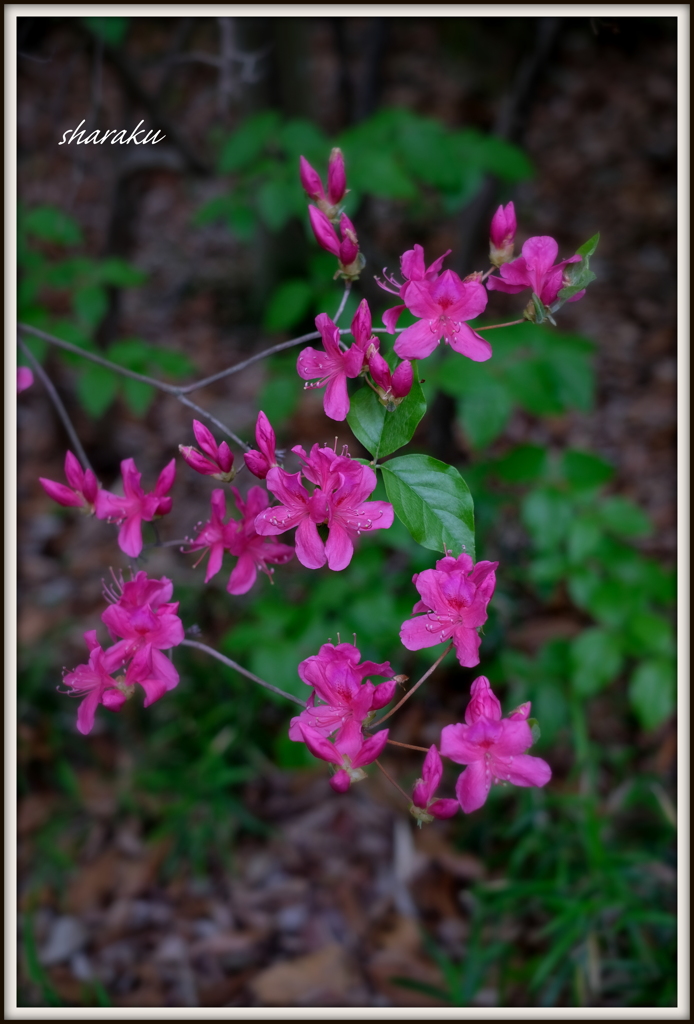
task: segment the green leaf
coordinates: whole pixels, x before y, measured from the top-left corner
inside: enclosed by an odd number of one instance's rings
[[[536,481],[544,475],[547,463],[547,450],[540,446],[529,444],[519,446],[513,449],[505,456],[494,463],[491,468],[492,473],[508,483],[531,483]]]
[[[574,563],[580,563],[597,551],[603,535],[599,525],[593,516],[578,516],[571,524],[568,535],[568,553],[570,561]]]
[[[425,548],[441,552],[452,550],[456,555],[464,551],[474,559],[474,516],[472,499],[466,483],[455,468],[426,455],[405,455],[383,464],[381,468],[388,498],[393,505],[396,513],[415,540]]]
[[[473,392],[467,394],[457,407],[459,418],[470,444],[476,449],[481,449],[488,445],[503,433],[513,408],[513,403],[508,389],[502,381],[489,376],[479,381],[479,387]]]
[[[108,297],[104,288],[100,285],[95,284],[85,286],[76,291],[73,300],[73,306],[78,317],[91,330],[95,329],[105,314],[108,308]]]
[[[324,182],[327,176],[327,162],[330,150],[330,144],[325,134],[312,122],[306,119],[292,119],[282,126],[278,133],[278,140],[292,161],[297,164],[302,155],[312,164],[316,167]],[[298,183],[298,167],[291,166],[292,174],[296,173],[296,179]]]
[[[571,504],[564,495],[554,488],[544,488],[529,492],[523,501],[521,507],[521,519],[529,531],[538,550],[546,550],[557,546],[566,536],[572,520],[573,512]]]
[[[362,387],[350,400],[350,411],[346,419],[354,434],[375,459],[391,454],[409,442],[426,411],[427,406],[418,378],[417,362],[413,364],[414,380],[412,388],[404,400],[392,411],[388,411],[379,400],[375,392],[368,386]]]
[[[218,163],[219,172],[223,174],[238,171],[249,167],[260,157],[265,146],[276,134],[281,122],[280,114],[272,110],[265,110],[244,120],[223,146]]]
[[[141,270],[124,260],[113,257],[103,261],[97,266],[98,277],[101,282],[118,287],[132,287],[142,284],[146,279],[147,275]]]
[[[51,206],[40,206],[31,210],[22,216],[22,225],[25,231],[42,240],[67,246],[79,244],[83,239],[81,228],[73,218],[59,209]]]
[[[647,515],[636,505],[626,498],[615,496],[605,500],[597,509],[598,513],[603,524],[606,528],[618,536],[629,537],[641,537],[650,535],[652,531],[652,525]]]
[[[93,34],[113,48],[119,47],[123,41],[127,32],[130,19],[126,17],[86,17],[81,20],[89,28]]]
[[[147,346],[147,361],[149,365],[172,377],[183,377],[193,372],[195,368],[192,362],[185,353],[169,349],[163,349],[152,346]]]
[[[155,396],[156,392],[152,386],[130,378],[123,378],[121,382],[121,387],[127,404],[131,411],[137,416],[144,416],[151,404]]]
[[[598,627],[587,629],[571,642],[572,687],[579,696],[586,697],[594,695],[602,689],[618,675],[622,665],[622,654],[619,639],[616,635]]]
[[[563,455],[561,467],[564,477],[574,490],[580,491],[602,486],[611,480],[614,475],[614,469],[602,459],[590,453],[573,450],[567,450]]]
[[[649,611],[641,611],[630,617],[627,626],[627,638],[629,646],[629,651],[637,656],[656,656],[673,657],[675,649],[673,632],[670,622],[662,616]]]
[[[673,662],[669,659],[653,659],[641,663],[631,676],[628,693],[631,705],[635,711],[643,728],[648,730],[656,728],[672,714],[675,708],[675,674]]]
[[[556,392],[556,379],[549,364],[542,360],[530,360],[526,359],[509,368],[505,375],[506,385],[511,395],[524,410],[534,415],[540,416],[557,414],[563,412],[563,405]]]
[[[292,184],[282,179],[274,179],[262,183],[258,189],[256,199],[259,212],[262,220],[270,230],[276,232],[282,229],[293,213],[295,204],[294,188]]]
[[[313,290],[310,284],[303,279],[298,278],[285,281],[277,287],[270,298],[264,319],[265,328],[272,331],[280,331],[289,329],[301,321],[309,311],[313,295]]]
[[[587,603],[587,609],[599,622],[614,628],[620,628],[629,616],[633,613],[642,597],[640,593],[617,579],[608,579],[601,582],[592,592]]]
[[[391,152],[382,149],[361,151],[349,163],[350,183],[353,179],[355,187],[380,198],[398,200],[411,200],[417,197],[417,189],[413,181],[406,173]]]
[[[77,381],[77,395],[84,409],[94,418],[100,417],[108,408],[114,400],[118,386],[118,382],[114,372],[95,364],[91,364],[84,369]]]
[[[563,272],[570,283],[559,291],[558,298],[565,302],[582,290],[597,277],[589,268],[590,258],[596,250],[600,236],[598,232],[577,250],[577,255],[583,257],[579,263],[567,264]]]

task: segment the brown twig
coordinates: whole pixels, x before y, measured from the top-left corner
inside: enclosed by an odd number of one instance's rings
[[[412,750],[428,753],[428,748],[426,748],[388,739],[386,742],[389,744],[394,745]]]
[[[377,721],[372,724],[372,729],[380,725],[399,709],[415,692],[426,680],[434,671],[453,647],[453,642],[451,641],[444,651],[434,663],[394,707]]]
[[[412,803],[411,796],[406,793],[400,786],[390,775],[381,764],[378,760],[375,760],[375,763],[378,767],[383,773],[390,782],[394,785],[410,804]]]
[[[182,645],[199,649],[203,651],[251,680],[261,686],[276,693],[301,706],[306,708],[306,704],[298,698],[263,680],[244,668],[240,665],[212,648],[206,645],[196,641],[185,639],[181,641]]]

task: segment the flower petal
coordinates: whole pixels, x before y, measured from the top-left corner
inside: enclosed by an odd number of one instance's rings
[[[459,777],[456,786],[456,794],[462,810],[466,813],[471,813],[483,806],[486,801],[491,785],[491,773],[483,761],[478,761],[469,765]]]
[[[295,550],[298,561],[307,568],[316,569],[325,564],[326,560],[325,546],[318,533],[316,524],[305,518],[299,523],[295,537]]]

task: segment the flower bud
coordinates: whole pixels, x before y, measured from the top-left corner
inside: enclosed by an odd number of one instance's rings
[[[497,267],[513,259],[515,236],[517,225],[514,206],[513,202],[509,202],[506,207],[499,206],[492,220],[490,228],[490,262]]]
[[[325,200],[325,195],[320,177],[314,169],[303,156],[300,156],[300,178],[302,186],[309,199],[316,201],[321,200]]]
[[[346,180],[344,160],[342,152],[339,148],[333,148],[330,155],[328,167],[328,202],[336,207],[341,201],[346,193]]]

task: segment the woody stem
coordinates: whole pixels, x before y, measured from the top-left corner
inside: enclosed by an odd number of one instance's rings
[[[338,309],[333,319],[336,325],[345,307],[351,290],[352,284],[349,280],[345,284],[344,292]]]
[[[212,648],[206,645],[196,641],[185,639],[181,641],[182,645],[199,649],[205,652],[261,686],[278,694],[293,702],[305,708],[306,704],[298,698],[263,680],[247,670],[232,660],[226,657]]]
[[[524,323],[526,321],[522,318],[517,320],[501,324],[479,327],[475,327],[475,331],[479,332],[494,329],[511,326]]]
[[[424,674],[393,708],[377,721],[373,724],[372,728],[381,724],[393,714],[406,702],[434,671],[453,647],[452,640],[440,656]]]
[[[380,762],[376,759],[375,763],[381,771],[386,777],[399,791],[405,798],[408,802],[408,804],[412,802],[411,798],[390,775],[383,767]]]
[[[428,748],[426,748],[388,739],[387,744],[395,745],[401,747],[412,750],[419,751],[426,753],[428,752]]]

